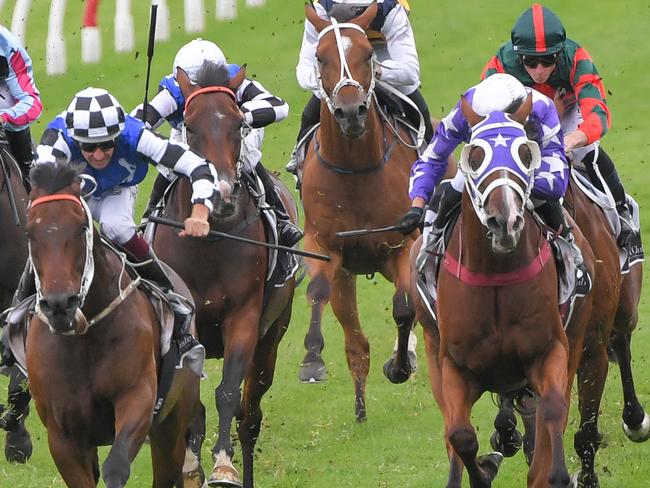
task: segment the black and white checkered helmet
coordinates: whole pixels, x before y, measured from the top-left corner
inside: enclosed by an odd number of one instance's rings
[[[66,122],[69,135],[74,139],[80,142],[102,142],[115,139],[124,129],[125,121],[125,114],[123,108],[115,98],[104,89],[89,87],[76,94],[67,109]]]

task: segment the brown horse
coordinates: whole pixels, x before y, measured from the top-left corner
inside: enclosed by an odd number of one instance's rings
[[[270,255],[265,248],[228,240],[204,241],[180,239],[170,227],[158,227],[153,242],[157,254],[179,273],[188,285],[197,304],[197,319],[198,337],[205,347],[208,358],[224,358],[222,381],[215,391],[215,400],[219,416],[218,439],[212,450],[215,465],[209,480],[210,486],[241,486],[240,476],[232,463],[234,452],[230,434],[233,417],[237,416],[239,438],[243,453],[243,482],[245,487],[253,487],[253,467],[255,444],[260,431],[262,416],[260,405],[262,397],[272,384],[279,342],[289,325],[295,282],[292,276],[279,287],[265,286]],[[210,217],[212,229],[259,241],[266,241],[265,228],[254,198],[245,188],[243,178],[251,174],[241,170],[243,119],[230,86],[239,86],[245,76],[244,68],[231,81],[224,67],[206,63],[198,77],[198,85],[192,85],[181,69],[177,78],[186,98],[185,127],[189,146],[212,162],[221,180],[226,181],[233,189],[229,202],[221,202]],[[184,220],[190,213],[189,197],[192,191],[189,181],[179,180],[169,196],[165,214],[175,220]],[[292,220],[296,221],[296,206],[290,205],[288,189],[282,188],[286,206],[292,210]],[[243,395],[239,390],[244,381]]]
[[[161,365],[160,346],[161,328],[151,302],[124,271],[124,258],[100,241],[88,208],[80,196],[81,181],[76,169],[67,165],[42,164],[32,171],[31,205],[28,213],[27,232],[36,279],[36,313],[31,320],[26,341],[26,357],[30,388],[38,414],[46,427],[50,451],[65,484],[77,488],[96,487],[100,474],[96,446],[113,444],[102,468],[102,477],[107,488],[120,488],[126,485],[130,472],[130,465],[149,433],[153,466],[153,487],[170,488],[182,485],[182,470],[185,457],[188,428],[199,406],[199,377],[186,366],[175,371],[169,393],[157,418],[153,419],[157,390],[157,372]],[[178,292],[183,292],[181,284],[176,282]]]
[[[445,437],[451,465],[447,487],[460,487],[463,467],[467,468],[471,487],[490,487],[502,458],[498,453],[477,458],[478,442],[470,421],[471,408],[485,390],[506,394],[529,384],[540,398],[536,420],[537,434],[533,460],[528,476],[529,487],[566,487],[570,481],[564,457],[563,436],[568,412],[571,384],[577,368],[592,301],[590,294],[578,304],[573,313],[570,342],[564,331],[558,308],[558,290],[556,269],[540,226],[524,208],[536,164],[529,145],[523,144],[516,148],[506,142],[525,136],[523,122],[533,106],[530,96],[510,120],[497,112],[483,118],[475,113],[464,98],[461,109],[475,133],[460,162],[468,184],[468,191],[464,193],[459,220],[452,232],[438,278],[437,322],[427,311],[426,304],[417,296],[418,317],[423,326],[432,390],[445,420]],[[586,266],[593,277],[594,259],[588,244],[576,228],[576,237],[582,248]],[[520,163],[514,164],[512,153],[518,151]],[[494,141],[509,147],[499,149]],[[486,226],[491,240],[485,240]]]
[[[578,387],[580,422],[574,441],[576,451],[581,460],[581,469],[574,477],[579,486],[586,488],[595,488],[599,486],[598,477],[595,471],[595,456],[599,448],[601,437],[598,428],[598,416],[608,368],[608,347],[613,350],[620,369],[624,397],[623,424],[626,435],[635,442],[645,442],[648,438],[648,423],[647,416],[636,395],[631,368],[630,344],[631,334],[638,321],[637,308],[641,293],[642,266],[633,266],[628,274],[621,276],[615,236],[602,230],[610,227],[601,208],[592,201],[572,180],[566,193],[564,205],[590,244],[596,260],[594,286],[591,292],[593,304],[588,328],[585,335],[581,361],[578,370]],[[501,439],[498,450],[509,449],[508,455],[515,455],[517,442],[507,445],[506,439],[517,439],[520,435],[514,430],[516,422],[511,407],[506,400],[495,422],[499,436],[492,440]],[[524,446],[527,460],[532,458],[535,429],[531,413],[523,416],[526,429]],[[569,334],[569,341],[573,340]]]
[[[27,242],[25,236],[25,226],[28,195],[23,185],[19,167],[9,152],[6,142],[0,142],[0,203],[0,233],[3,237],[0,241],[0,310],[5,310],[10,306],[27,258]],[[24,463],[31,455],[32,449],[31,440],[25,426],[25,419],[28,413],[29,394],[26,390],[26,382],[24,377],[15,366],[7,371],[10,377],[7,407],[0,405],[0,427],[7,431],[5,443],[5,455],[8,461]],[[0,138],[4,139],[4,135],[0,133]]]
[[[366,420],[365,392],[370,360],[369,344],[359,321],[356,299],[356,276],[380,273],[394,284],[396,289],[393,299],[393,316],[398,328],[398,344],[395,354],[384,366],[384,373],[394,383],[407,381],[415,366],[409,361],[408,344],[415,316],[409,289],[409,251],[416,235],[405,236],[396,232],[344,239],[335,236],[337,232],[350,229],[386,227],[394,223],[411,205],[406,192],[411,164],[417,157],[417,151],[401,142],[410,138],[405,131],[396,129],[383,120],[374,98],[373,50],[365,32],[378,11],[375,3],[362,14],[346,23],[339,24],[319,17],[313,7],[306,5],[306,16],[320,34],[317,52],[322,90],[321,124],[307,151],[302,182],[302,197],[305,216],[305,250],[327,253],[332,259],[330,263],[307,259],[310,281],[307,292],[312,308],[310,326],[305,338],[306,353],[300,376],[303,381],[327,379],[321,354],[324,344],[321,328],[322,312],[329,301],[344,330],[346,354],[354,385],[356,420]]]

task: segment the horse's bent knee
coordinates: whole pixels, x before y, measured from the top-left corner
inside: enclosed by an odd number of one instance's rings
[[[415,317],[416,312],[414,303],[411,299],[408,293],[404,292],[395,294],[393,300],[393,317],[396,323],[399,325],[411,324]]]
[[[307,289],[307,295],[312,303],[316,303],[324,301],[329,299],[331,289],[330,284],[322,275],[320,275],[313,278],[310,282]]]
[[[478,449],[478,441],[475,432],[469,427],[460,427],[452,431],[449,436],[449,440],[455,450],[461,458],[468,456],[476,456]]]

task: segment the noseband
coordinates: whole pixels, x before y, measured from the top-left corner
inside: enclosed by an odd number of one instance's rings
[[[322,99],[326,101],[329,110],[333,115],[336,108],[335,100],[338,93],[344,86],[354,86],[364,97],[364,103],[365,107],[369,107],[375,86],[374,67],[375,60],[374,55],[371,59],[371,72],[372,74],[370,86],[366,94],[363,85],[354,79],[349,68],[345,54],[341,34],[341,29],[353,29],[362,33],[367,37],[366,31],[358,25],[351,23],[338,23],[335,19],[331,19],[332,24],[321,31],[318,36],[319,43],[324,35],[332,31],[334,32],[340,61],[340,76],[339,80],[335,86],[330,97],[323,86],[321,73],[317,63],[315,67],[319,85],[319,91]]]

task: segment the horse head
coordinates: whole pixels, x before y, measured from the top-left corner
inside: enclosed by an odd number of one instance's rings
[[[532,108],[532,97],[529,93],[527,98],[513,114],[498,111],[490,113],[485,116],[478,115],[463,95],[461,102],[461,110],[468,121],[472,131],[470,142],[462,150],[459,166],[465,177],[466,188],[477,216],[483,225],[487,227],[492,240],[492,250],[498,253],[507,253],[513,250],[517,245],[524,226],[524,209],[534,183],[534,173],[541,163],[541,155],[537,143],[528,139],[523,125]]]
[[[37,294],[36,310],[41,320],[48,324],[51,332],[68,335],[84,333],[87,328],[81,309],[94,275],[94,265],[92,248],[94,229],[89,209],[81,196],[82,181],[79,168],[68,165],[50,164],[40,164],[31,171],[32,188],[26,228],[29,252],[34,271]]]
[[[178,69],[176,78],[186,99],[185,108],[184,126],[186,142],[196,152],[211,162],[217,171],[222,187],[224,182],[237,191],[239,187],[239,165],[242,148],[242,130],[247,128],[242,114],[237,104],[234,90],[242,83],[246,75],[245,65],[234,77],[230,77],[227,66],[205,61],[197,76],[197,84],[192,84],[183,69]],[[235,210],[234,205],[221,201],[220,208],[214,209],[219,216],[231,215]]]
[[[318,34],[318,43],[316,52],[320,97],[326,101],[329,110],[346,136],[356,138],[361,136],[364,132],[375,84],[373,49],[365,32],[377,14],[378,6],[374,3],[360,15],[340,23],[333,17],[329,20],[320,18],[312,5],[306,5],[305,9],[307,18],[314,26]]]

